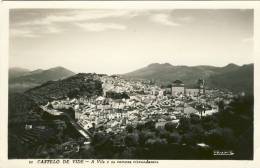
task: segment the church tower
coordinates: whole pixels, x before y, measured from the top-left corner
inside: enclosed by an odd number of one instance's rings
[[[205,94],[205,80],[201,79],[199,79],[197,83],[198,84],[199,92],[200,95]]]

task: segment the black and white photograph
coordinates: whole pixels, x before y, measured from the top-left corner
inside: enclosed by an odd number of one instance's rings
[[[173,8],[165,9],[156,8],[152,9],[102,9],[18,8],[9,10],[8,119],[8,159],[126,159],[149,160],[254,160],[254,9],[177,9]]]

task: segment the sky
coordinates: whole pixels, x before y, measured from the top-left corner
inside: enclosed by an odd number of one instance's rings
[[[253,10],[249,9],[176,9],[140,9],[136,10],[130,9],[83,9],[74,10],[66,9],[12,9],[10,12],[9,66],[27,68],[31,70],[40,69],[46,69],[57,66],[62,66],[76,72],[91,72],[111,74],[120,74],[129,72],[146,66],[152,63],[169,63],[173,65],[186,65],[190,66],[203,65],[224,66],[230,63],[234,63],[240,65],[253,63]]]

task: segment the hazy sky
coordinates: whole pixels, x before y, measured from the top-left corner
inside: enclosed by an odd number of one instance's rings
[[[167,62],[173,65],[208,65],[223,66],[231,62],[241,65],[253,62],[253,10],[222,9],[220,10],[183,9],[173,10],[114,10],[108,9],[102,10],[92,9],[80,10],[58,9],[11,9],[10,14],[10,67],[16,66],[31,69],[31,70],[39,68],[45,69],[56,66],[63,66],[75,72],[91,72],[112,74],[115,73],[125,73],[146,66],[151,63],[163,63]]]

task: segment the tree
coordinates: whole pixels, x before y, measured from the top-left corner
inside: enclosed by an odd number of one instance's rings
[[[107,98],[118,99],[129,99],[130,98],[126,92],[119,93],[112,91],[108,91],[107,93],[106,91],[106,96]]]
[[[128,146],[137,146],[139,141],[139,137],[138,134],[128,134],[124,139],[124,141],[127,147]]]
[[[105,134],[103,133],[95,133],[93,137],[92,144],[95,145],[99,145],[103,143],[105,138]]]
[[[223,100],[219,101],[218,104],[219,112],[223,112],[224,110],[224,104]]]
[[[174,132],[172,131],[176,130],[176,126],[178,125],[172,122],[167,122],[164,127],[165,129],[166,130],[170,132]]]
[[[178,143],[176,144],[180,143],[181,139],[181,137],[179,133],[177,132],[173,132],[175,133],[170,133],[169,137],[168,138],[168,142],[171,143]]]
[[[227,149],[229,150],[234,148],[234,145],[236,141],[232,130],[228,128],[216,128],[211,130],[206,133],[206,143],[207,143],[213,147],[213,148],[218,149]]]
[[[182,138],[183,143],[184,143],[188,145],[192,145],[192,146],[196,144],[197,142],[197,141],[193,133],[189,132],[188,132],[184,134]]]
[[[67,96],[71,99],[71,98],[75,98],[79,96],[80,92],[80,89],[78,88],[74,88],[76,89],[72,89],[72,90],[68,92]]]
[[[179,123],[179,127],[178,127],[180,131],[184,132],[188,132],[190,129],[191,123],[190,125],[190,120],[188,118],[184,117],[182,117],[181,119],[180,117]]]
[[[145,127],[146,129],[155,130],[155,122],[151,120],[145,123]]]
[[[214,116],[206,116],[202,118],[202,123],[203,129],[208,130],[214,129],[218,127],[219,127],[218,117],[217,119],[217,117],[213,115]]]
[[[144,130],[140,132],[139,135],[139,143],[141,146],[145,144],[146,140],[150,139],[154,139],[156,137],[154,132],[153,132],[146,130]]]
[[[136,148],[134,147],[128,147],[130,148],[126,148],[122,153],[120,157],[119,155],[120,158],[127,159],[136,159]]]
[[[144,124],[142,123],[138,123],[136,127],[136,128],[138,131],[142,131],[144,128]]]
[[[132,125],[128,124],[126,127],[127,134],[128,133],[133,133],[134,128],[133,127]]]
[[[162,138],[168,139],[170,132],[169,132],[163,128],[159,127],[156,129],[156,133],[157,137]]]
[[[200,123],[200,117],[198,115],[191,113],[190,116],[190,120],[191,124],[196,124]]]
[[[204,131],[205,131],[201,125],[197,124],[198,125],[192,125],[190,130],[192,135],[196,142],[202,142],[204,139]]]

